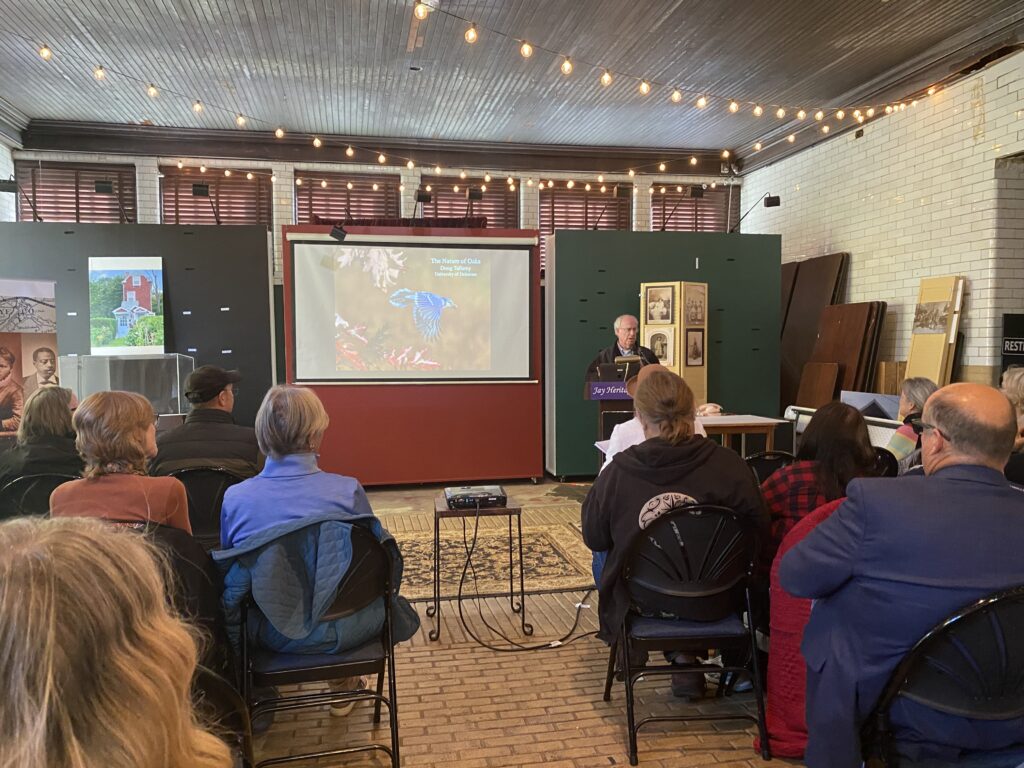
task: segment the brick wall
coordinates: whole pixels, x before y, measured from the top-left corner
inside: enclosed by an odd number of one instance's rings
[[[16,195],[4,193],[0,195],[0,221],[14,221],[16,218]],[[8,179],[14,174],[12,151],[8,146],[0,142],[0,179]]]
[[[963,327],[965,334],[964,365],[973,367],[998,365],[1001,315],[1004,311],[1024,311],[1024,263],[1021,259],[1020,200],[1010,197],[1012,181],[996,172],[1002,158],[1024,151],[1024,53],[1018,53],[925,98],[915,107],[866,123],[860,139],[851,131],[744,177],[742,190],[743,212],[766,193],[782,195],[781,208],[756,208],[742,224],[743,233],[780,233],[784,262],[843,250],[852,253],[845,296],[847,302],[885,300],[889,306],[878,359],[906,359],[913,313],[921,277],[962,273],[969,278]],[[1005,211],[1010,207],[1017,211],[1008,219]]]

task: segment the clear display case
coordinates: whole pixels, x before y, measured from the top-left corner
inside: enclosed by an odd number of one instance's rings
[[[184,413],[189,409],[183,394],[185,378],[195,369],[194,357],[174,353],[169,354],[133,355],[128,356],[64,355],[59,357],[59,375],[62,386],[71,388],[80,401],[92,393],[109,390],[121,390],[139,393],[148,398],[159,415]]]

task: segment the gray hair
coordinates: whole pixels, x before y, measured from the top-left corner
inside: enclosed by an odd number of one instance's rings
[[[329,417],[317,395],[308,388],[280,384],[271,388],[266,394],[258,411],[255,422],[255,431],[260,450],[276,460],[291,454],[309,452],[313,443],[321,438],[329,426]]]
[[[931,380],[925,377],[913,377],[904,380],[902,387],[902,393],[914,406],[914,410],[919,413],[923,411],[925,403],[930,396],[938,389],[937,385]]]
[[[1019,413],[1024,409],[1024,366],[1018,365],[1010,365],[1002,375],[1001,384],[1001,389],[1004,395],[1006,395]]]
[[[959,407],[952,399],[939,395],[929,401],[927,418],[959,453],[1005,464],[1012,451],[1017,433],[1016,409],[1006,400],[1007,410],[1004,418],[994,423],[980,420],[969,409]]]
[[[617,317],[614,322],[613,327],[615,331],[619,330],[622,320],[627,318],[635,320],[639,327],[639,321],[637,317],[633,315],[629,314],[624,314]]]

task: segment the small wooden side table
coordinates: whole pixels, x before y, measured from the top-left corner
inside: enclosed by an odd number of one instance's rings
[[[508,498],[506,507],[489,507],[461,509],[450,509],[443,495],[435,496],[434,509],[433,579],[433,603],[427,607],[426,616],[435,618],[435,626],[428,634],[430,641],[439,640],[441,627],[440,606],[440,520],[448,518],[467,518],[508,516],[509,585],[509,601],[512,611],[520,615],[523,633],[530,636],[533,632],[533,627],[526,622],[525,599],[525,583],[521,515],[522,509],[512,498]],[[513,518],[515,518],[517,532],[519,569],[519,603],[515,599],[515,583]]]

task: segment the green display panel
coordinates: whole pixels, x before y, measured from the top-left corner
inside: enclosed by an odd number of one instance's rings
[[[594,475],[599,464],[594,442],[597,438],[597,403],[584,400],[584,373],[598,351],[614,342],[613,321],[620,313],[639,314],[639,283],[669,281],[696,281],[709,283],[708,334],[705,348],[708,361],[708,399],[735,413],[778,417],[779,369],[781,238],[774,235],[566,230],[557,232],[548,242],[545,288],[546,470],[558,476]]]

